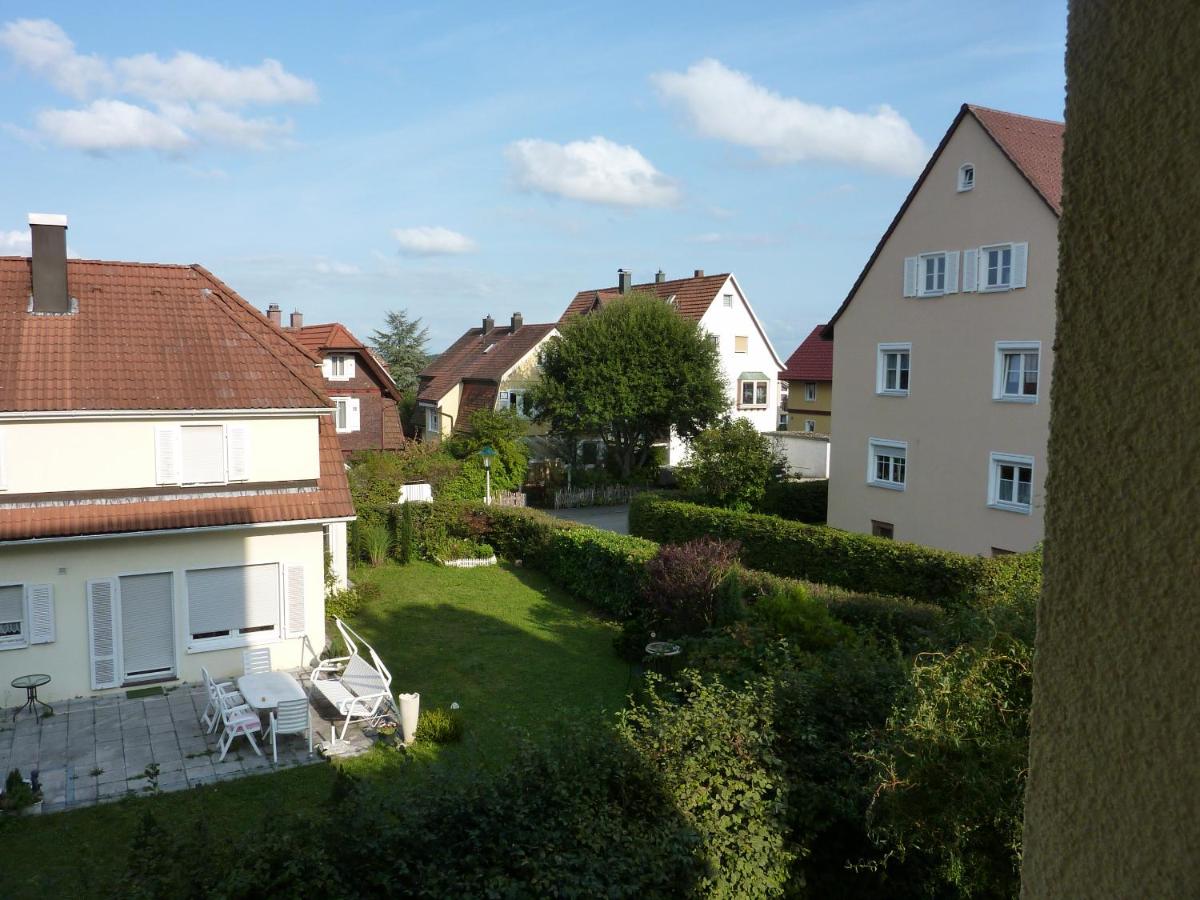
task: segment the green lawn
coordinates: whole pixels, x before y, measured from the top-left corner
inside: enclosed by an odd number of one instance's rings
[[[351,624],[373,645],[392,672],[394,692],[420,691],[422,708],[459,702],[466,730],[462,744],[441,748],[417,746],[406,755],[379,751],[341,764],[348,770],[400,791],[429,770],[464,772],[506,761],[516,749],[522,732],[535,734],[571,717],[610,714],[623,705],[627,670],[611,648],[616,627],[567,597],[535,572],[507,566],[462,570],[418,564],[358,570],[355,578],[379,581],[383,599],[358,614]],[[130,836],[144,810],[151,808],[163,823],[206,819],[215,839],[235,840],[278,812],[315,816],[325,804],[334,773],[331,765],[318,765],[227,782],[210,787],[33,818],[0,818],[0,897],[19,897],[71,891],[84,896],[102,892],[122,869]],[[90,872],[91,883],[80,881],[83,872]]]

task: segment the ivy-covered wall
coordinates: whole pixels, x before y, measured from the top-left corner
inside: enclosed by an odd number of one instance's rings
[[[1197,150],[1200,146],[1200,15],[1194,0],[1076,0],[1071,5],[1068,46],[1064,213],[1061,221],[1057,335],[1047,495],[1044,593],[1039,610],[1023,871],[1024,897],[1194,897],[1200,880],[1200,471],[1200,224]]]

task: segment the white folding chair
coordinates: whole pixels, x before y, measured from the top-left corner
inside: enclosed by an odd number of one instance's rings
[[[220,695],[224,692],[229,698],[231,705],[242,705],[244,701],[241,694],[234,687],[232,682],[215,682],[212,678],[206,667],[201,667],[201,674],[207,696],[206,706],[201,719],[203,725],[209,734],[213,733],[220,722]]]
[[[309,701],[306,697],[302,699],[280,701],[276,710],[271,711],[269,715],[269,724],[267,733],[271,740],[273,761],[277,764],[277,735],[307,733],[308,741],[308,753],[312,755],[312,736]]]
[[[220,752],[219,761],[223,761],[235,738],[239,736],[245,736],[257,755],[263,755],[254,736],[254,732],[261,732],[262,728],[257,712],[245,704],[236,705],[229,699],[232,695],[218,690],[221,719],[224,729],[217,742]]]
[[[271,672],[271,664],[270,649],[266,647],[243,650],[244,675]]]

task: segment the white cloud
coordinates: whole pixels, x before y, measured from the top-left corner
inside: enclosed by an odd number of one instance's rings
[[[758,150],[764,159],[775,164],[809,161],[831,162],[911,176],[922,169],[929,152],[907,121],[895,110],[885,104],[868,113],[855,113],[840,107],[826,107],[779,95],[757,84],[748,75],[728,68],[715,59],[704,59],[682,73],[664,72],[651,77],[663,98],[680,106],[699,134]]]
[[[0,255],[29,255],[31,248],[31,236],[29,231],[0,231]]]
[[[100,93],[101,98],[80,109],[51,109],[35,116],[42,137],[68,147],[95,152],[146,149],[174,152],[209,144],[261,150],[275,145],[293,131],[290,120],[246,116],[232,110],[251,104],[284,104],[316,101],[315,83],[286,71],[280,62],[267,58],[256,66],[232,67],[184,50],[165,60],[149,53],[112,60],[79,54],[69,36],[53,21],[43,19],[10,21],[0,31],[0,45],[8,50],[15,62],[70,95],[81,100]],[[123,94],[135,102],[115,98]]]
[[[135,149],[148,149],[177,152],[189,147],[194,141],[182,127],[163,116],[145,108],[116,100],[95,100],[86,108],[74,110],[48,110],[40,112],[36,118],[39,129],[46,137],[66,147],[93,152]]]
[[[335,260],[319,259],[314,264],[315,271],[320,274],[345,276],[358,275],[361,270],[355,265],[344,263]]]
[[[598,136],[587,140],[561,144],[535,139],[520,140],[510,145],[507,154],[516,182],[521,188],[588,202],[625,206],[666,206],[678,201],[679,193],[674,183],[650,163],[637,149]]]
[[[0,44],[8,50],[16,62],[36,74],[46,78],[59,89],[81,100],[95,89],[111,86],[113,80],[108,65],[99,56],[78,54],[72,41],[56,23],[47,19],[24,19],[8,22],[0,32]]]
[[[469,253],[476,249],[475,242],[461,233],[439,226],[421,226],[393,230],[393,236],[399,244],[403,252],[421,256],[448,255]]]

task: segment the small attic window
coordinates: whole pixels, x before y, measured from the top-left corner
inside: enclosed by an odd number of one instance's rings
[[[963,192],[971,190],[974,186],[975,182],[975,170],[973,164],[968,164],[961,165],[958,171],[958,181],[957,188],[958,192]]]
[[[487,353],[494,349],[497,343],[492,343],[484,348],[483,353]]]

